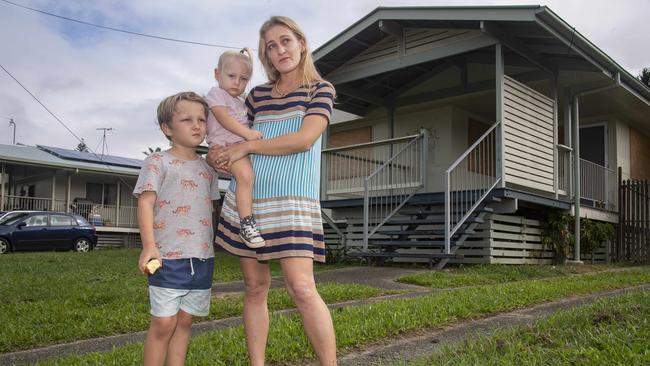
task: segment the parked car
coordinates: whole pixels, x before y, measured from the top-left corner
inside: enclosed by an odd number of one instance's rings
[[[96,228],[79,215],[57,212],[35,211],[37,212],[23,212],[0,222],[0,255],[9,251],[32,250],[39,250],[70,249],[80,252],[87,252],[93,249],[97,243]]]

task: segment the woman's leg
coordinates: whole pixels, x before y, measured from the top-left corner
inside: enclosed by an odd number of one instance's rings
[[[240,264],[243,274],[245,286],[245,291],[243,317],[247,348],[249,354],[251,366],[263,366],[264,362],[269,326],[269,316],[268,312],[267,299],[271,278],[268,264],[258,262],[256,259],[248,258],[240,258]]]
[[[144,357],[143,364],[146,366],[162,366],[165,362],[168,351],[170,340],[177,326],[177,315],[167,317],[160,317],[152,316],[149,329],[144,344]]]
[[[192,315],[182,310],[180,310],[177,315],[177,323],[176,328],[169,342],[169,347],[167,353],[167,366],[181,366],[185,364],[186,355],[191,331],[192,319]]]
[[[240,219],[252,215],[252,195],[254,178],[254,174],[250,159],[247,157],[239,160],[234,163],[231,168],[231,172],[235,178],[237,183],[236,186],[236,203],[237,209]]]
[[[328,308],[321,298],[317,291],[313,274],[313,260],[309,258],[293,257],[280,260],[287,289],[297,307],[302,319],[305,331],[316,353],[321,365],[336,365],[336,345],[334,329],[332,319]]]

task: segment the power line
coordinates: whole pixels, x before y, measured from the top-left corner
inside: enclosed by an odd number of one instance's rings
[[[31,11],[65,20],[78,23],[85,25],[99,28],[133,35],[150,38],[174,42],[190,44],[204,46],[239,50],[242,48],[224,45],[199,42],[185,40],[148,34],[132,31],[111,27],[88,22],[63,16],[56,14],[33,8],[19,4],[6,0],[0,0],[5,3]]]
[[[56,120],[69,132],[78,140],[81,141],[81,139],[58,117],[49,109],[30,91],[17,79],[0,63],[0,67],[17,83],[35,100]],[[1,2],[5,0],[0,0]]]
[[[0,67],[35,100],[58,122],[80,142],[83,142],[83,139],[79,138],[65,123],[48,108],[30,91],[17,79],[0,63]],[[117,173],[113,170],[109,164],[104,163],[105,167],[112,173],[116,175],[121,182],[131,189],[133,189],[133,186],[127,182]],[[103,160],[96,154],[97,153],[89,148],[88,149],[99,161],[103,162]],[[1,1],[5,0],[0,0]]]

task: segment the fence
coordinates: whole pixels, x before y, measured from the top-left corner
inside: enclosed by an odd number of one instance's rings
[[[612,257],[617,260],[621,261],[636,262],[650,262],[650,183],[646,180],[622,179],[621,169],[619,167],[619,215],[618,238],[616,245],[612,249]]]

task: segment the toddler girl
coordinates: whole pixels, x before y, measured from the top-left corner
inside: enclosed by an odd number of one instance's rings
[[[241,97],[252,74],[252,57],[249,49],[245,48],[240,51],[227,51],[220,56],[215,73],[215,77],[218,83],[218,87],[212,87],[205,98],[211,110],[207,123],[207,142],[210,147],[217,145],[224,146],[238,143],[247,140],[255,140],[263,138],[261,132],[251,129],[251,123],[248,119],[245,105]],[[250,160],[247,156],[233,163],[230,171],[236,180],[236,205],[240,220],[240,236],[246,245],[251,248],[259,248],[265,245],[252,214],[252,197],[254,174]]]

